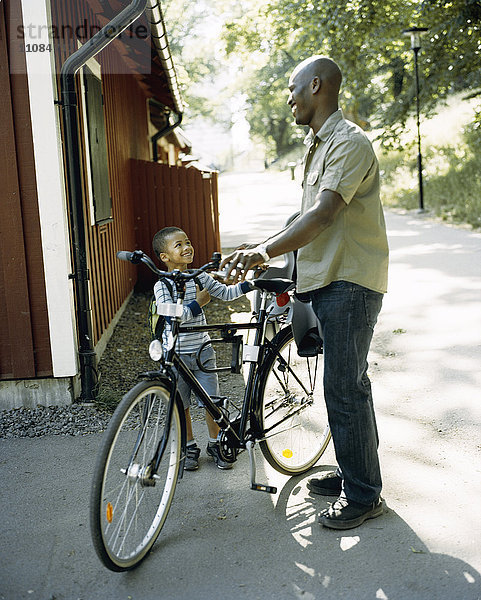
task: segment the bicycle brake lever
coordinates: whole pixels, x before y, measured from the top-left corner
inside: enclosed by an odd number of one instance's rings
[[[221,260],[222,257],[220,252],[214,252],[212,255],[211,261],[210,262],[211,268],[215,269],[219,269]]]

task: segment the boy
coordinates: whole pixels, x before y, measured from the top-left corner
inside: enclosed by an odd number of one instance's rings
[[[211,295],[226,301],[235,299],[250,291],[252,286],[247,282],[229,286],[216,281],[206,273],[201,273],[198,278],[202,289],[193,280],[187,281],[183,309],[182,323],[192,325],[207,324],[202,308],[210,301]],[[166,227],[156,233],[153,239],[153,248],[156,255],[166,266],[169,272],[177,269],[184,272],[194,259],[194,249],[185,232],[177,227]],[[206,332],[180,333],[177,342],[177,351],[210,396],[217,396],[219,392],[217,373],[206,373],[197,367],[196,354],[201,345],[210,338]],[[177,385],[185,408],[187,436],[187,447],[185,465],[185,470],[198,470],[200,452],[193,435],[191,418],[189,409],[191,392],[189,385],[180,377]],[[209,442],[206,450],[220,469],[230,469],[234,465],[225,461],[221,457],[217,438],[220,430],[210,415],[206,412],[206,419],[209,435]],[[177,301],[171,295],[165,283],[158,281],[153,288],[157,304]],[[202,361],[205,367],[211,369],[216,367],[214,350],[211,345],[204,348],[202,355]],[[162,338],[162,345],[166,347],[171,325],[167,319]]]

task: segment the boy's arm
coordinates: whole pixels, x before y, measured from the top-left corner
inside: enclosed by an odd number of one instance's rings
[[[229,301],[238,298],[252,290],[251,284],[246,281],[232,285],[227,285],[215,280],[209,275],[204,272],[201,276],[202,283],[208,291],[210,295],[225,301]]]
[[[166,286],[159,280],[155,284],[153,290],[155,298],[157,304],[168,303],[172,303],[173,301],[169,292]]]
[[[202,309],[195,297],[189,301],[187,298],[183,306],[183,314],[181,318],[181,322],[188,321],[202,312]],[[154,286],[154,293],[157,305],[164,303],[175,303],[175,300],[171,296],[166,286],[159,280]]]

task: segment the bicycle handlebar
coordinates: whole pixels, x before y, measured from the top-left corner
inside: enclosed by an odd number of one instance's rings
[[[135,252],[123,251],[118,251],[116,255],[118,259],[126,261],[136,265],[142,263],[146,265],[150,270],[160,277],[164,277],[174,280],[182,279],[184,282],[195,278],[197,275],[210,269],[219,269],[221,258],[221,253],[215,251],[213,254],[210,262],[193,271],[183,272],[176,270],[169,272],[162,271],[158,269],[152,259],[140,250],[133,251]]]

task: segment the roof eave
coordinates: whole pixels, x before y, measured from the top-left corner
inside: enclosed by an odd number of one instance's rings
[[[152,40],[166,75],[168,84],[172,96],[175,113],[182,114],[184,109],[182,98],[180,92],[175,69],[169,46],[160,0],[148,0],[145,13],[151,29]]]

